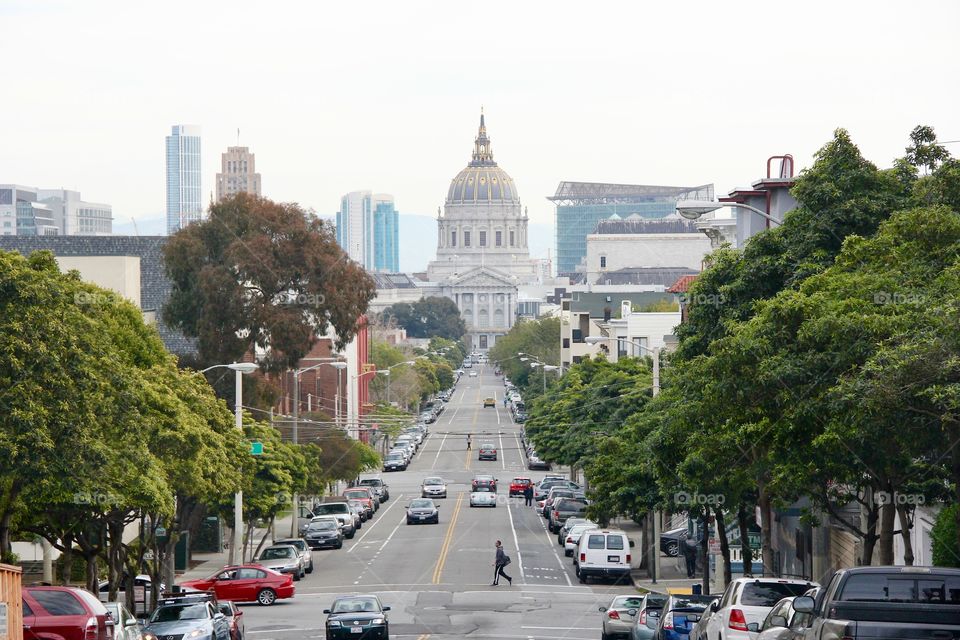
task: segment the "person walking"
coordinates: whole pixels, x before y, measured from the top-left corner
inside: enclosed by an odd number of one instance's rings
[[[533,501],[534,491],[532,483],[531,484],[527,484],[525,488],[524,488],[525,506],[532,506]]]
[[[494,579],[491,586],[497,586],[499,583],[499,577],[501,576],[507,579],[510,585],[512,586],[512,578],[504,572],[504,567],[511,563],[511,559],[503,550],[501,541],[497,540],[495,545],[496,553],[494,565],[495,568]]]
[[[466,444],[467,450],[471,450],[472,448],[471,438],[471,434],[468,433],[466,437]]]
[[[682,546],[683,554],[686,564],[687,578],[695,578],[696,574],[697,554],[698,556],[697,541],[692,537],[688,537],[683,541]]]

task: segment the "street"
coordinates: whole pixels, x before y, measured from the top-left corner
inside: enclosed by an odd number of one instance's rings
[[[444,413],[430,426],[431,432],[407,471],[382,474],[390,489],[390,499],[342,550],[313,551],[316,570],[297,584],[296,598],[267,607],[244,605],[246,632],[251,640],[277,640],[324,637],[324,608],[328,608],[337,594],[373,593],[392,608],[389,615],[391,637],[441,640],[456,638],[593,639],[599,634],[598,606],[607,604],[612,594],[634,592],[632,585],[579,585],[569,558],[565,557],[541,517],[520,498],[507,499],[509,481],[516,475],[528,475],[538,480],[545,472],[526,472],[518,428],[503,405],[503,379],[494,376],[490,365],[474,367],[481,374],[473,379],[465,373]],[[448,498],[437,500],[440,505],[440,525],[405,525],[405,507],[410,498],[419,497],[419,483],[428,475],[439,475],[448,482]],[[470,480],[476,472],[492,472],[498,479],[499,502],[496,508],[469,508]],[[514,581],[491,587],[495,540],[500,539],[513,562],[505,569]],[[478,448],[488,442],[498,447],[498,461],[477,461]],[[497,408],[482,408],[485,397],[496,397]],[[473,451],[466,450],[466,433],[473,433]]]

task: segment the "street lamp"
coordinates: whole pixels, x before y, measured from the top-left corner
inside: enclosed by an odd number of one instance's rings
[[[657,396],[660,391],[660,347],[651,348],[637,341],[610,336],[587,336],[583,340],[589,344],[597,344],[601,342],[612,340],[623,340],[647,352],[651,355],[653,363],[652,370],[652,395]],[[654,584],[661,574],[661,562],[659,550],[660,526],[660,511],[654,511],[653,518],[653,542],[650,546],[653,556],[651,566],[651,579]]]
[[[388,406],[390,403],[390,394],[391,374],[391,370],[396,367],[403,365],[413,365],[417,363],[412,360],[398,363],[394,365],[387,367],[384,369],[378,369],[377,373],[387,376],[387,395],[386,399]]]
[[[230,364],[215,365],[202,370],[201,374],[217,368],[227,368],[232,370],[236,373],[235,382],[235,426],[242,433],[242,375],[252,373],[259,368],[257,364],[245,362],[241,363],[234,362]],[[243,524],[242,514],[243,506],[243,498],[242,491],[235,492],[234,515],[234,538],[229,551],[229,560],[230,565],[243,563],[243,546],[242,542]],[[236,555],[239,551],[239,562],[235,563]]]
[[[692,200],[679,200],[676,204],[676,210],[680,216],[690,220],[696,220],[706,214],[717,210],[723,207],[735,207],[747,209],[766,219],[770,222],[778,226],[783,225],[781,221],[762,211],[754,207],[742,203],[732,202]]]

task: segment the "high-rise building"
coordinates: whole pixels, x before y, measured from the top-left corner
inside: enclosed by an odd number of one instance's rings
[[[556,238],[556,260],[558,275],[569,275],[577,272],[578,265],[585,258],[587,250],[587,235],[593,233],[598,223],[615,215],[625,219],[635,215],[643,219],[660,219],[675,213],[677,199],[714,200],[714,188],[712,184],[695,187],[679,187],[571,182],[561,182],[554,196],[547,198],[556,204],[555,226]]]
[[[112,211],[110,205],[82,201],[79,192],[62,189],[40,189],[18,185],[0,185],[0,235],[110,235],[112,231]]]
[[[166,177],[167,233],[172,234],[189,224],[200,220],[202,213],[201,162],[201,146],[200,127],[189,125],[174,125],[170,136],[166,136]]]
[[[399,271],[399,214],[396,209],[393,197],[387,194],[374,194],[370,191],[355,191],[341,197],[341,205],[336,217],[337,237],[338,243],[351,258],[369,271],[394,272]]]
[[[255,171],[255,154],[249,151],[249,147],[235,147],[228,147],[227,152],[221,155],[221,172],[216,175],[216,201],[219,202],[223,199],[242,192],[261,196],[261,175]]]

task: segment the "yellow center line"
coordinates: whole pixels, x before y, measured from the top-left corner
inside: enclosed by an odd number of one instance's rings
[[[460,493],[457,500],[438,558],[433,574],[432,581],[433,584],[440,584],[440,579],[454,534],[456,524],[463,500],[463,493]]]

